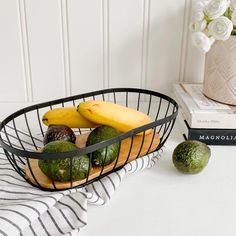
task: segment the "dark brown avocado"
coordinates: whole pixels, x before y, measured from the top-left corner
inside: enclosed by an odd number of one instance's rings
[[[69,127],[65,125],[49,125],[49,126],[43,140],[44,145],[45,145],[50,142],[58,140],[62,140],[72,142],[70,143],[75,143],[76,139],[76,137],[72,129]]]

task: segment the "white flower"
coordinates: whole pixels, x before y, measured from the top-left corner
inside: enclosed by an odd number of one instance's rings
[[[204,13],[208,16],[209,19],[215,19],[223,15],[229,6],[230,4],[230,0],[213,0],[209,2],[204,9]]]
[[[233,31],[234,25],[236,26],[236,0],[196,0],[193,4],[193,20],[189,26],[189,28],[192,32],[192,44],[200,49],[204,53],[209,51],[213,43],[217,40],[222,40],[224,41],[228,39]]]
[[[194,30],[198,32],[201,31],[203,31],[206,27],[207,25],[207,21],[205,20],[197,22],[194,24]]]
[[[236,27],[236,10],[234,10],[232,14],[232,16],[231,20],[234,26],[235,25]]]
[[[194,17],[193,15],[194,22],[198,22],[203,20],[204,19],[204,15],[203,11],[199,10],[195,12],[194,13]]]
[[[192,35],[192,44],[202,51],[204,53],[208,52],[210,50],[211,46],[214,41],[210,38],[206,36],[203,32],[194,32]]]
[[[227,40],[230,36],[233,29],[233,23],[226,17],[222,16],[210,22],[208,26],[209,34],[215,38],[217,40]]]

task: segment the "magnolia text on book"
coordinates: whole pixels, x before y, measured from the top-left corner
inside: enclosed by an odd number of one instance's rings
[[[199,140],[232,140],[230,141],[235,140],[236,142],[236,136],[226,136],[220,135],[222,136],[218,135],[214,136],[216,135],[199,135]]]

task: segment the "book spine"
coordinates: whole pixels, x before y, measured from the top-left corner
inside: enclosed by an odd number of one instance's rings
[[[236,129],[236,114],[219,113],[213,112],[211,113],[210,111],[206,112],[195,112],[193,111],[197,109],[196,106],[189,96],[184,94],[185,93],[181,92],[181,88],[178,88],[176,85],[174,88],[174,96],[181,109],[185,119],[187,120],[191,128],[200,128],[200,129],[204,128],[225,129]]]
[[[188,123],[184,118],[180,112],[177,119],[179,126],[185,140],[197,140],[207,144],[208,145],[236,145],[236,129],[194,129],[189,127]]]
[[[236,130],[224,129],[191,129],[191,127],[188,131],[188,135],[187,133],[186,135],[189,140],[197,140],[205,143],[208,145],[236,145]]]

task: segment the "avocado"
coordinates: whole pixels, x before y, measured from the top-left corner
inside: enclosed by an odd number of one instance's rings
[[[92,153],[92,164],[96,166],[102,166],[107,165],[114,161],[116,158],[118,154],[119,150],[119,142],[115,143],[103,148],[101,148],[97,150]],[[107,126],[102,126],[95,128],[89,135],[86,144],[86,146],[92,145],[101,142],[111,139],[119,135],[119,132],[115,129],[111,127]]]
[[[76,139],[76,137],[72,129],[69,127],[65,125],[49,125],[49,126],[43,140],[43,144],[45,145],[50,142],[52,141],[59,140],[69,141],[73,143],[75,143]]]
[[[83,155],[79,156],[75,156],[70,158],[59,159],[55,160],[39,160],[38,165],[42,172],[48,177],[53,180],[58,181],[64,182],[67,181],[75,181],[80,180],[86,178],[90,171],[89,167],[91,166],[89,163],[89,159],[87,155]],[[43,153],[55,153],[55,155],[59,152],[66,152],[76,150],[78,149],[76,145],[68,141],[60,140],[56,140],[58,141],[53,141],[45,145],[42,150]],[[72,166],[70,165],[72,160]]]
[[[179,144],[174,150],[172,157],[173,163],[174,165],[180,172],[192,174],[196,174],[203,170],[207,164],[209,160],[211,153],[210,149],[206,144],[199,141],[193,140],[188,140]]]

